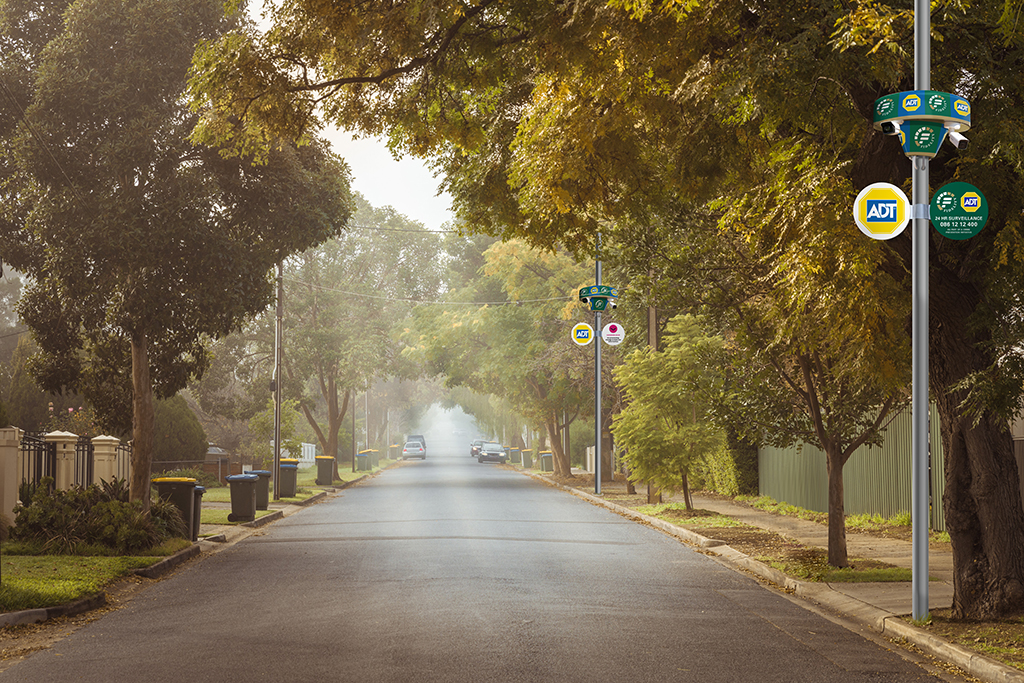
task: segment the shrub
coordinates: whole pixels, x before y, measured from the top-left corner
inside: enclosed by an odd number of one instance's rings
[[[740,493],[739,476],[735,461],[727,447],[723,446],[707,454],[698,464],[697,468],[698,480],[704,489],[725,495],[734,496]]]
[[[173,536],[186,536],[181,516],[174,506],[164,501],[155,501],[149,514],[143,510],[141,503],[128,501],[127,486],[123,480],[62,491],[50,491],[45,478],[28,503],[16,507],[16,522],[11,534],[12,540],[21,542],[23,548],[37,548],[45,554],[139,554]]]

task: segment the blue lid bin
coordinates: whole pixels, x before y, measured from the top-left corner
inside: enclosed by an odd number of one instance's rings
[[[255,520],[256,506],[256,488],[259,477],[254,474],[245,473],[238,475],[229,475],[226,479],[230,487],[231,512],[228,516],[228,522],[250,522]]]
[[[249,473],[257,475],[259,479],[256,485],[256,510],[269,510],[269,498],[271,471],[267,470],[253,470]]]
[[[282,463],[279,467],[279,475],[278,479],[279,495],[282,498],[291,498],[296,496],[297,490],[297,477],[298,465],[290,463]]]

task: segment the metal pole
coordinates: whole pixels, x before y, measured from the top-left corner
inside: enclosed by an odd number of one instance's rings
[[[355,394],[353,389],[352,395],[352,399],[350,402],[352,428],[351,431],[352,459],[352,472],[356,472],[357,453],[356,448],[357,443],[356,438]]]
[[[597,310],[595,314],[595,495],[601,495],[602,450],[601,448],[602,424],[601,408],[602,404],[601,332],[601,311]],[[596,278],[596,285],[600,286],[602,282],[600,252],[601,238],[598,232],[597,241]]]
[[[272,475],[274,492],[273,500],[280,501],[279,486],[279,471],[281,455],[280,443],[281,437],[282,381],[281,373],[282,359],[283,313],[283,262],[279,262],[277,269],[277,291],[275,337],[274,402],[274,446]]]
[[[912,243],[912,532],[912,615],[914,619],[925,619],[928,613],[929,447],[929,342],[929,158],[913,156],[912,183],[913,224]],[[930,5],[928,0],[915,0],[915,90],[930,90]]]

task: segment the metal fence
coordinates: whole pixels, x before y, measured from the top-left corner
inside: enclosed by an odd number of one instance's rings
[[[94,482],[94,447],[90,438],[85,436],[80,436],[75,445],[74,476],[74,484],[78,486],[87,486]]]
[[[57,454],[56,443],[46,441],[43,434],[26,434],[21,437],[17,481],[37,485],[43,477],[57,478]],[[87,486],[95,482],[95,447],[89,437],[82,436],[75,442],[74,471],[74,485]],[[122,442],[116,447],[115,464],[115,477],[128,481],[130,472],[131,443]]]
[[[877,514],[887,517],[911,510],[911,442],[912,426],[910,410],[907,409],[893,418],[885,433],[882,446],[863,446],[854,452],[844,468],[844,506],[847,514]],[[786,449],[763,447],[759,449],[759,491],[763,495],[814,511],[827,512],[828,492],[825,454],[821,449],[805,444],[798,444]],[[932,404],[930,415],[930,527],[938,532],[945,529],[942,501],[945,486],[943,453],[936,409]]]
[[[116,448],[115,471],[115,478],[130,481],[130,465],[132,450],[132,442],[122,442]]]
[[[56,445],[52,443],[47,443],[41,434],[24,434],[21,439],[20,446],[19,478],[21,482],[26,482],[31,484],[38,485],[41,479],[46,477],[56,478]]]

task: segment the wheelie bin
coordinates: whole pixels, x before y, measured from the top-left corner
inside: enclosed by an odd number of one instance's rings
[[[235,522],[247,522],[255,520],[256,506],[256,487],[259,480],[258,475],[247,473],[225,477],[230,487],[231,512],[228,516],[228,521]]]
[[[193,496],[197,480],[193,478],[183,477],[159,477],[151,480],[156,487],[158,496],[171,501],[179,511],[183,520],[186,538],[192,538],[192,533],[194,506]]]
[[[288,498],[295,497],[297,492],[297,476],[298,464],[288,463],[282,460],[279,470],[278,483],[278,495],[282,498]]]
[[[540,468],[542,472],[553,472],[553,456],[551,451],[541,451],[539,454],[540,464]]]
[[[201,516],[202,498],[206,491],[205,487],[198,485],[194,487],[193,504],[192,527],[192,536],[191,540],[194,542],[198,540],[201,523]]]
[[[268,470],[252,470],[249,474],[256,474],[259,478],[256,485],[256,497],[255,510],[269,510],[269,497],[270,481],[272,472]]]
[[[372,470],[371,454],[371,450],[365,450],[358,453],[357,458],[357,471],[368,471]]]
[[[317,471],[316,484],[326,486],[332,484],[333,480],[335,458],[328,456],[316,456]]]

